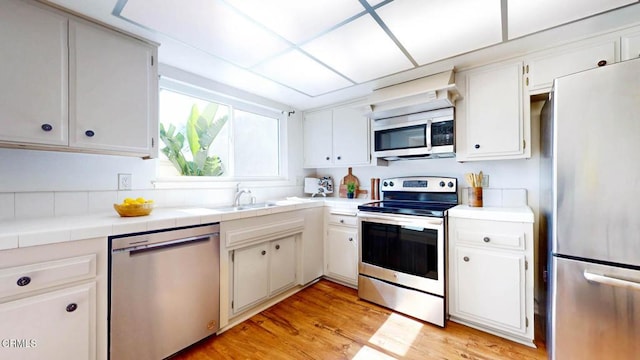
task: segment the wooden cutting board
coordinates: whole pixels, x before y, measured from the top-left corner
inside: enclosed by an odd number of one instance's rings
[[[348,169],[348,173],[341,181],[339,188],[339,197],[346,198],[347,196],[347,189],[346,184],[350,182],[354,182],[356,185],[356,192],[354,195],[356,198],[359,193],[363,193],[359,190],[359,181],[357,177],[352,174],[352,169],[350,166]]]

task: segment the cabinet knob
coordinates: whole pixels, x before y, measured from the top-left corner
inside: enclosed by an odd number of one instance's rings
[[[66,306],[66,311],[69,312],[74,312],[78,307],[79,306],[75,303],[72,303]]]
[[[326,159],[327,161],[330,160],[330,157],[327,156]]]
[[[489,237],[485,237],[484,236],[483,241],[486,243],[490,242],[490,238]]]
[[[342,224],[344,224],[345,221],[343,220],[345,219],[341,219],[339,222]]]
[[[480,148],[480,144],[475,144],[474,147],[475,149],[479,149]]]
[[[262,255],[266,255],[266,251],[264,250],[262,251],[261,252]]]
[[[44,123],[46,124],[42,124],[41,127],[42,130],[48,132],[52,130],[53,128],[54,127],[50,124]]]
[[[17,281],[17,285],[22,287],[27,285],[31,282],[31,278],[27,276],[22,276],[24,277],[20,277]]]
[[[341,160],[341,156],[337,156],[337,160]]]
[[[470,262],[468,261],[470,260],[468,256],[466,256],[462,259],[466,262]]]
[[[95,132],[91,130],[87,130],[86,132],[85,130],[85,135],[88,137],[93,137],[95,134]]]
[[[275,249],[278,250],[280,249],[280,245],[279,244],[275,246]]]
[[[349,241],[353,241],[353,237],[349,237]]]
[[[601,60],[599,61],[598,61],[597,65],[598,67],[602,67],[606,65],[607,65],[607,61],[605,60]]]

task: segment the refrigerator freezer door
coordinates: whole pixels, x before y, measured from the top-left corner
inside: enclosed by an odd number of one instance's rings
[[[553,280],[553,297],[551,319],[553,326],[550,348],[551,358],[560,360],[569,359],[593,360],[610,359],[637,359],[640,349],[640,271],[625,269],[554,257],[553,262],[555,276]]]
[[[556,79],[553,96],[554,140],[554,160],[556,209],[553,253],[623,264],[640,265],[640,218],[638,214],[640,206],[640,58]]]

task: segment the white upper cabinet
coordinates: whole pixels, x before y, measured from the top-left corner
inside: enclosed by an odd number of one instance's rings
[[[10,0],[0,2],[0,57],[2,61],[0,81],[6,90],[0,98],[0,146],[116,154],[146,157],[157,157],[158,99],[156,46],[36,3]]]
[[[342,167],[371,164],[370,156],[369,135],[369,119],[357,110],[347,107],[332,109],[306,113],[304,117],[304,168]]]
[[[456,137],[456,157],[458,161],[490,160],[527,158],[531,156],[530,145],[530,133],[529,102],[524,100],[522,74],[523,64],[519,61],[515,61],[483,67],[458,74],[456,78],[458,83],[465,91],[463,99],[458,101],[456,105],[457,130]]]
[[[640,57],[640,31],[639,31],[628,34],[624,34],[621,39],[621,60],[623,61],[633,59]]]
[[[0,57],[2,64],[0,68],[0,83],[3,89],[0,99],[0,141],[6,141],[30,144],[67,145],[67,95],[68,91],[67,60],[67,18],[22,1],[1,1],[0,6]]]
[[[157,80],[155,68],[155,48],[129,37],[79,21],[70,21],[70,147],[94,150],[99,149],[143,155],[151,153],[154,146],[157,118],[155,107],[157,103]]]
[[[525,85],[531,94],[550,92],[554,79],[559,77],[609,64],[615,63],[618,58],[617,53],[617,41],[614,39],[608,39],[570,47],[564,47],[560,49],[555,49],[538,54],[536,54],[527,60],[525,66]]]

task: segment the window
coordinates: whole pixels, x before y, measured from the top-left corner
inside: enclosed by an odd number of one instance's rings
[[[282,135],[286,125],[285,117],[281,112],[176,81],[163,78],[160,83],[159,104],[160,138],[160,149],[158,173],[159,178],[194,176],[225,180],[250,179],[273,179],[283,176],[282,161],[285,148]]]

